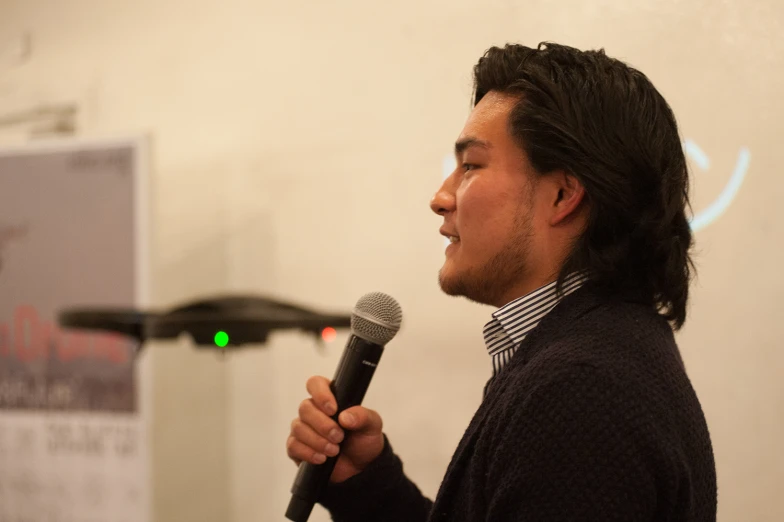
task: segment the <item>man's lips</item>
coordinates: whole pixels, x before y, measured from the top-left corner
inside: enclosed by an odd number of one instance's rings
[[[459,242],[460,239],[458,234],[450,230],[443,227],[440,230],[441,235],[445,236],[448,240],[449,238],[450,243],[455,243]]]

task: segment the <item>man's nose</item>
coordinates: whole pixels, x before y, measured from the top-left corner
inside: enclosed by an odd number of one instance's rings
[[[448,188],[449,177],[431,199],[430,204],[431,210],[435,213],[442,216],[449,212],[455,211],[455,200],[454,193]]]

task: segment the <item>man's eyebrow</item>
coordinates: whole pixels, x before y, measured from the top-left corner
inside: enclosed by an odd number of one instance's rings
[[[455,144],[455,156],[460,154],[470,147],[478,147],[486,149],[492,148],[491,147],[490,143],[478,139],[473,137],[468,137],[458,140]]]

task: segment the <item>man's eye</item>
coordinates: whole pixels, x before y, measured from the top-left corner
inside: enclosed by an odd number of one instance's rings
[[[473,164],[465,163],[462,164],[464,170],[467,171],[473,170],[477,168],[477,165]]]

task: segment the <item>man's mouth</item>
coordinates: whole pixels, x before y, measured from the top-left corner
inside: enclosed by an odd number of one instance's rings
[[[443,226],[439,231],[441,235],[443,235],[448,240],[450,244],[458,243],[460,240],[459,236],[454,234],[450,234],[451,230],[450,230],[445,226]]]

